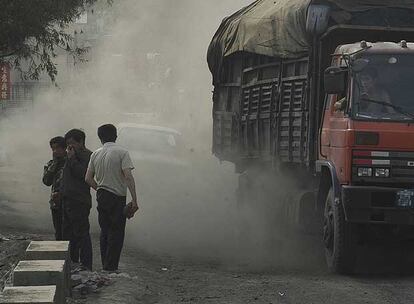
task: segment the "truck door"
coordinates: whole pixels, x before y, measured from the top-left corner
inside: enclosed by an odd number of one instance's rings
[[[325,115],[322,128],[321,141],[321,158],[331,161],[334,165],[336,169],[338,177],[341,183],[346,183],[348,177],[350,173],[348,142],[349,117],[347,113],[347,105],[349,98],[349,94],[339,95],[335,95],[331,94],[326,96],[326,102]]]

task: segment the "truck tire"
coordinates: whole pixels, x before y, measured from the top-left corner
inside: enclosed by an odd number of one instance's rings
[[[323,238],[325,247],[325,253],[327,265],[330,271],[339,274],[351,274],[354,270],[356,259],[356,237],[355,226],[346,222],[343,208],[341,204],[336,204],[335,202],[333,189],[331,188],[327,195],[324,213]]]

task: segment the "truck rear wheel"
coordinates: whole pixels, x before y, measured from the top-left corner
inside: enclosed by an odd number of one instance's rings
[[[334,198],[334,193],[332,187],[328,193],[326,200],[324,214],[323,241],[324,239],[326,261],[330,271],[341,274],[349,274],[353,272],[356,260],[356,237],[355,226],[346,222],[344,211],[341,204],[336,204]]]

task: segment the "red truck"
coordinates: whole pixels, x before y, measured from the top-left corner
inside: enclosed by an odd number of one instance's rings
[[[282,210],[299,224],[319,223],[325,247],[327,266],[335,273],[351,273],[355,268],[357,245],[367,242],[375,236],[405,239],[413,236],[414,218],[414,44],[406,41],[414,41],[414,1],[357,0],[258,0],[225,19],[216,33],[209,47],[208,60],[213,77],[214,92],[213,97],[213,152],[219,159],[233,162],[240,177],[239,193],[243,195],[257,177],[262,175],[270,186],[256,188],[256,193],[274,189],[270,195],[262,195],[275,205],[280,204],[272,193],[291,192],[302,195],[298,199],[285,202]],[[293,180],[289,191],[280,187],[280,178]],[[250,206],[258,202],[249,195]]]

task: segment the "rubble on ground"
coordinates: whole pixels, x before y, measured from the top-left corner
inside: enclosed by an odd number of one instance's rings
[[[71,274],[72,290],[72,295],[74,299],[82,299],[86,298],[88,294],[97,293],[102,288],[110,285],[117,279],[128,279],[133,280],[138,278],[136,277],[131,277],[129,274],[120,272],[107,272],[103,271],[99,272],[92,272],[78,268],[73,270]]]
[[[109,286],[111,284],[111,280],[108,275],[102,273],[87,271],[86,270],[78,271],[74,270],[71,275],[72,289],[72,294],[74,299],[80,299],[85,297],[89,294],[98,292],[99,289],[105,286]]]

